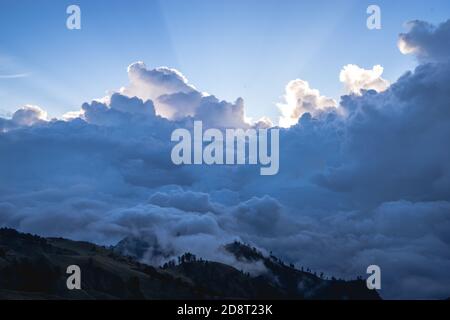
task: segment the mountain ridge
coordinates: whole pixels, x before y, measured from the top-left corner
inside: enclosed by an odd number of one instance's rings
[[[219,262],[203,260],[190,253],[186,253],[179,257],[178,261],[170,261],[159,268],[139,262],[136,258],[119,253],[116,247],[108,248],[87,242],[77,241],[60,238],[45,238],[34,235],[21,233],[13,229],[0,229],[0,299],[158,299],[281,299],[329,299],[333,300],[352,299],[381,299],[377,292],[368,290],[362,280],[347,281],[341,280],[327,280],[308,272],[298,270],[277,261],[272,257],[266,257],[255,249],[236,241],[223,247],[239,261],[262,263],[268,272],[253,276],[232,266]],[[76,264],[81,267],[82,290],[68,290],[66,286],[67,277],[66,270],[67,266]]]

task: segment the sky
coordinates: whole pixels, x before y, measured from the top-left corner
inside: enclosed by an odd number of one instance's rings
[[[420,1],[376,1],[382,11],[382,30],[370,30],[366,28],[366,7],[373,2],[360,0],[318,1],[256,1],[252,0],[208,1],[203,0],[181,1],[175,0],[153,1],[55,1],[51,0],[29,1],[1,0],[0,8],[0,114],[9,115],[18,107],[27,104],[39,105],[45,108],[51,117],[59,117],[68,111],[78,109],[85,100],[103,97],[107,92],[120,88],[127,80],[126,67],[136,61],[143,61],[150,67],[168,66],[180,70],[199,90],[214,93],[218,98],[233,101],[239,97],[244,98],[247,116],[257,119],[268,115],[276,124],[279,114],[276,106],[284,92],[284,88],[291,79],[308,79],[312,87],[319,88],[322,93],[337,100],[345,92],[338,80],[341,68],[350,63],[369,69],[378,64],[384,67],[384,78],[393,82],[406,70],[412,69],[415,64],[412,58],[403,56],[395,46],[397,34],[404,31],[404,22],[418,18],[434,23],[443,21],[450,10],[450,3],[444,0]],[[69,4],[79,4],[82,15],[82,30],[68,30],[65,26],[67,16],[66,9]]]
[[[450,133],[450,3],[446,1],[380,1],[382,30],[367,30],[366,1],[152,1],[81,1],[81,30],[66,29],[66,1],[0,1],[0,226],[46,236],[63,237],[109,245],[131,237],[147,243],[149,250],[140,260],[157,266],[188,251],[202,258],[232,264],[236,262],[220,248],[235,239],[273,253],[288,262],[349,280],[364,275],[368,266],[374,264],[382,269],[382,298],[444,299],[450,297],[450,155],[448,144]],[[202,121],[204,128],[228,129],[271,128],[279,124],[279,170],[276,175],[262,176],[258,165],[178,165],[171,160],[172,134],[176,129],[192,129],[195,121]],[[272,118],[256,122],[262,115]]]

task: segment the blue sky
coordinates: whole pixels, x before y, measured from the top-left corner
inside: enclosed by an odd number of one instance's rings
[[[266,115],[277,121],[279,115],[276,106],[288,81],[298,78],[306,80],[323,94],[336,98],[342,93],[342,85],[339,81],[339,71],[345,64],[354,63],[366,69],[380,63],[385,69],[384,78],[393,81],[406,70],[414,68],[414,59],[401,54],[396,47],[397,35],[404,31],[403,22],[418,18],[434,23],[445,21],[450,11],[450,2],[445,0],[423,1],[364,1],[360,0],[316,1],[229,0],[225,1],[192,0],[188,1],[169,0],[159,1],[56,1],[50,0],[30,1],[2,0],[0,6],[0,114],[5,115],[25,104],[34,104],[45,108],[51,116],[60,116],[68,111],[77,110],[84,101],[104,96],[107,91],[115,90],[128,83],[126,67],[133,62],[143,60],[148,67],[167,66],[177,68],[200,90],[214,94],[222,99],[233,101],[240,96],[245,100],[247,115],[256,118]],[[69,4],[79,4],[82,12],[82,30],[70,31],[65,26],[67,16],[66,9]],[[377,3],[382,9],[382,30],[371,30],[366,29],[367,5]]]

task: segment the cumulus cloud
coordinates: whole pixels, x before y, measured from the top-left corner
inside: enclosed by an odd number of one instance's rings
[[[289,82],[285,89],[284,103],[279,103],[278,107],[282,115],[279,120],[280,127],[289,127],[296,124],[301,116],[306,113],[316,114],[318,112],[329,107],[336,107],[337,105],[336,101],[332,99],[321,95],[319,90],[311,88],[308,82],[303,80],[298,79]]]
[[[128,72],[130,84],[120,90],[121,94],[131,97],[137,97],[145,101],[150,99],[153,103],[157,114],[171,120],[180,120],[187,117],[195,118],[203,121],[213,127],[248,127],[249,125],[245,120],[243,99],[239,98],[233,103],[222,101],[211,95],[198,91],[193,85],[189,84],[188,80],[182,73],[175,69],[164,67],[152,69],[147,69],[146,65],[142,62],[138,62],[128,66]]]
[[[26,105],[17,110],[12,114],[10,119],[0,117],[0,132],[6,132],[10,130],[20,128],[26,126],[31,126],[36,125],[43,124],[47,121],[47,112],[39,107],[32,105]]]
[[[174,110],[170,103],[164,103],[165,99],[159,101],[158,97],[165,96],[175,94],[186,95],[199,93],[178,70],[165,67],[162,67],[149,70],[143,62],[137,62],[132,64],[128,68],[128,73],[130,84],[119,91],[123,94],[132,97],[136,96],[144,100],[151,100],[157,103],[156,110],[158,114],[168,118],[174,117],[176,113],[181,113],[184,115],[194,115],[194,106],[191,105],[183,110]],[[202,95],[200,93],[199,99]]]
[[[448,190],[450,178],[449,154],[441,144],[450,134],[450,114],[448,109],[450,72],[448,64],[435,65],[427,64],[418,67],[414,73],[407,73],[402,77],[388,90],[380,94],[367,92],[362,96],[348,96],[343,98],[341,105],[349,114],[345,127],[347,139],[342,143],[342,165],[331,167],[317,176],[318,183],[339,192],[350,192],[356,197],[361,196],[367,204],[385,200],[406,199],[417,201],[425,199],[431,200],[446,199],[450,196]],[[390,174],[380,174],[380,172],[390,172]]]
[[[428,62],[439,61],[444,62],[449,60],[450,44],[450,20],[447,21],[436,26],[427,22],[418,20],[408,22],[407,27],[409,28],[408,32],[400,34],[398,42],[398,47],[403,54],[408,54],[413,53],[422,62]]]
[[[0,225],[48,236],[60,236],[112,245],[126,237],[134,237],[149,242],[143,260],[156,265],[188,250],[204,258],[236,264],[232,257],[222,250],[222,245],[238,239],[272,251],[286,260],[331,275],[348,278],[363,274],[370,263],[380,265],[383,273],[382,296],[388,298],[445,298],[449,296],[450,281],[446,271],[450,269],[450,154],[446,143],[450,134],[450,64],[438,58],[447,49],[443,46],[432,54],[434,63],[421,64],[384,90],[365,90],[360,93],[343,96],[339,104],[324,96],[301,80],[292,81],[286,88],[285,102],[280,106],[287,129],[280,129],[280,170],[278,175],[263,178],[253,166],[174,166],[170,160],[171,132],[176,128],[191,127],[194,119],[201,119],[213,126],[246,126],[243,101],[227,102],[199,92],[179,73],[168,68],[149,70],[141,63],[130,67],[130,86],[106,99],[84,104],[81,110],[65,121],[55,120],[45,121],[44,113],[35,108],[21,110],[10,119],[0,119]],[[439,27],[433,32],[426,33],[421,46],[432,42]],[[171,113],[164,116],[157,109],[171,105]],[[256,126],[270,126],[269,121],[262,121]],[[370,86],[369,80],[361,86]]]
[[[274,125],[271,119],[267,117],[262,117],[254,123],[254,126],[257,128],[265,129],[274,127]]]
[[[340,73],[339,79],[344,85],[347,94],[361,94],[361,90],[374,90],[378,92],[384,91],[390,86],[389,81],[382,78],[382,76],[384,69],[381,65],[376,65],[371,69],[367,70],[353,64],[349,64],[344,66]]]
[[[12,117],[12,122],[20,126],[29,126],[47,120],[47,112],[37,106],[31,105],[27,105],[15,111]]]
[[[89,123],[101,125],[116,125],[124,122],[125,121],[132,121],[136,122],[148,120],[155,117],[155,109],[152,100],[143,101],[136,97],[130,98],[117,93],[114,93],[106,103],[95,101],[90,102],[92,103],[84,103],[82,106],[82,111],[77,114]],[[75,115],[78,113],[66,116],[67,120],[71,115]]]

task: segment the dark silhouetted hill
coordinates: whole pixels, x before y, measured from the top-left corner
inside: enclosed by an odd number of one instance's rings
[[[228,252],[244,263],[257,263],[265,265],[266,271],[255,277],[232,266],[221,263],[202,260],[187,252],[176,261],[172,261],[159,268],[140,263],[133,257],[122,255],[117,248],[107,248],[86,242],[81,242],[58,238],[47,238],[21,233],[11,229],[0,229],[0,299],[220,299],[257,299],[261,298],[270,299],[380,299],[376,291],[369,291],[362,280],[350,281],[326,280],[309,273],[297,270],[271,257],[266,257],[254,249],[236,242],[225,247]],[[67,277],[66,270],[69,265],[77,265],[81,268],[82,290],[68,290],[66,286]],[[137,247],[141,252],[147,247],[137,242]],[[134,247],[127,246],[128,253]]]

